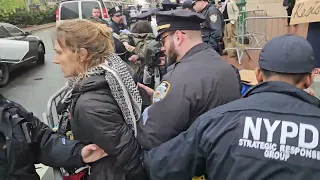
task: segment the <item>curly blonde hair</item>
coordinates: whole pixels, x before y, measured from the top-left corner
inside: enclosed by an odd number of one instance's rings
[[[62,49],[69,48],[72,52],[77,53],[80,48],[86,49],[88,53],[87,59],[83,63],[83,71],[87,71],[91,67],[96,66],[104,62],[105,62],[107,56],[114,52],[112,33],[106,25],[94,22],[87,20],[82,20],[76,19],[78,20],[67,20],[61,23],[57,28],[56,37],[57,41]]]

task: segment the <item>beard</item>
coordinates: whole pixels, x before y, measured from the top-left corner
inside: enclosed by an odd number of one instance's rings
[[[170,47],[168,51],[167,60],[168,66],[172,65],[172,64],[176,63],[178,56],[178,54],[174,46],[174,44],[175,43],[171,42]]]

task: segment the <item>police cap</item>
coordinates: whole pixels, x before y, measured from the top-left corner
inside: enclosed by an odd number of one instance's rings
[[[157,13],[158,9],[153,9],[151,10],[150,10],[147,12],[142,13],[136,17],[136,19],[141,20],[147,20],[151,21],[151,16],[155,15]]]
[[[189,9],[193,9],[193,1],[191,0],[187,0],[183,2],[182,7],[184,9],[188,8]]]
[[[114,15],[118,16],[116,15],[122,15],[122,11],[121,7],[117,6],[116,6],[112,8],[111,8],[108,13],[110,16],[116,16]]]
[[[198,30],[202,29],[200,24],[205,21],[205,17],[202,15],[195,12],[183,9],[179,9],[177,10],[165,11],[161,11],[157,12],[156,17],[156,19],[158,27],[158,34],[157,39],[159,39],[162,33],[166,31],[185,30]]]
[[[299,36],[293,35],[282,35],[284,36],[279,36],[272,39],[265,45],[261,52],[259,59],[259,68],[274,72],[283,73],[290,73],[294,74],[305,73],[310,73],[314,69],[316,65],[313,48],[312,47],[307,40]]]

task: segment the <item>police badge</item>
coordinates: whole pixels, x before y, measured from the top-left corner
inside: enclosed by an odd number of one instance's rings
[[[210,16],[210,19],[214,24],[217,20],[217,16],[218,15],[214,14]]]
[[[166,95],[170,88],[170,83],[166,81],[163,81],[155,90],[154,94],[153,95],[153,103],[157,102],[163,99]]]

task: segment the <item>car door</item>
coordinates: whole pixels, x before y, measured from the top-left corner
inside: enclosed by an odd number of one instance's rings
[[[29,43],[25,41],[20,41],[16,40],[10,35],[8,30],[2,25],[0,25],[0,62],[4,63],[8,63],[13,64],[21,62],[24,56],[28,53],[29,49]]]
[[[32,38],[26,35],[25,32],[15,26],[8,24],[4,25],[4,26],[7,30],[10,36],[6,39],[12,40],[17,42],[13,43],[14,44],[19,44],[19,47],[17,48],[23,48],[26,52],[23,51],[19,52],[18,52],[20,60],[19,62],[25,61],[32,60],[36,57],[38,44],[38,39],[36,38]],[[28,46],[28,48],[27,48],[24,46]],[[23,56],[23,57],[20,56],[24,55]]]

